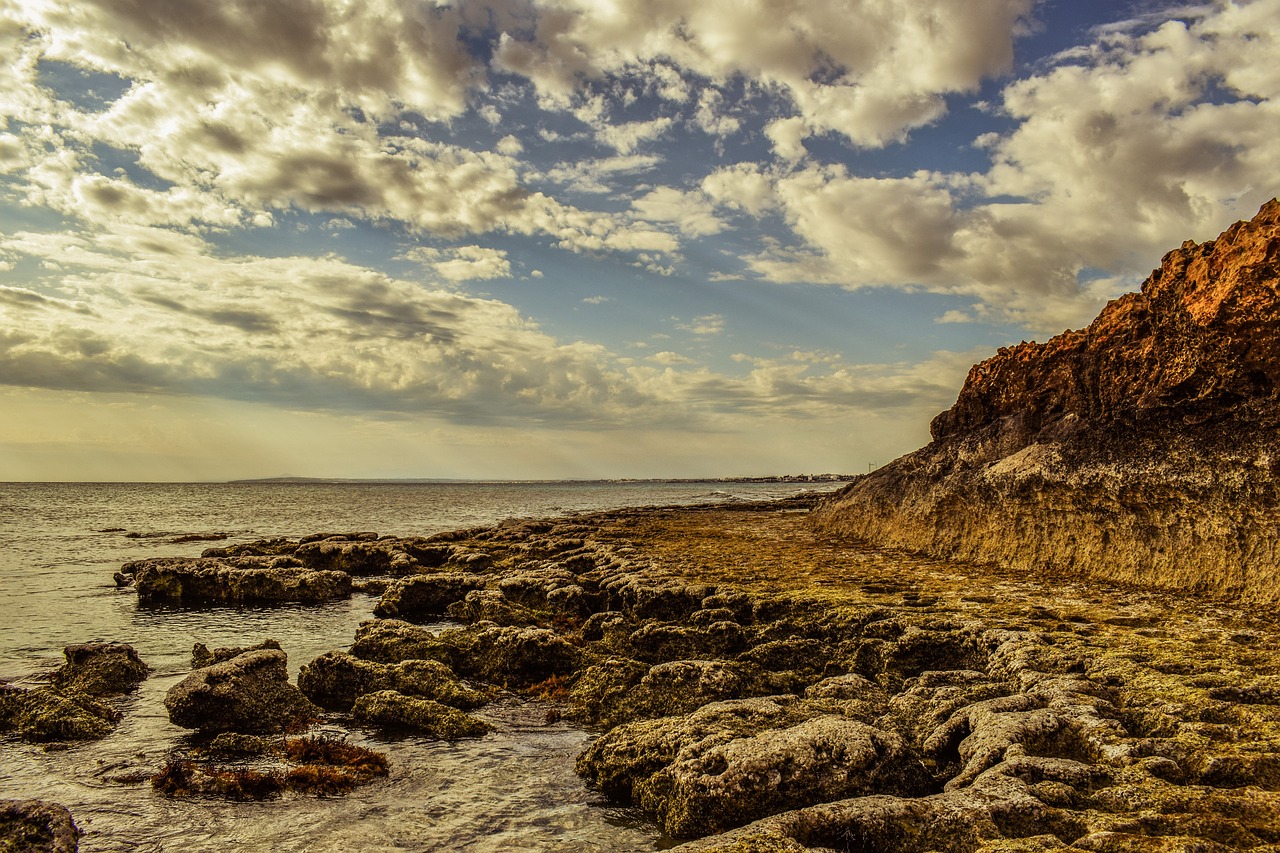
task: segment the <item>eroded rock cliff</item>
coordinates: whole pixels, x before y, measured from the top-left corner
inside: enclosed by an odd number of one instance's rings
[[[1092,576],[1110,581],[1267,603],[1280,599],[1280,203],[1272,199],[1249,222],[1238,222],[1213,241],[1186,244],[1167,254],[1139,291],[1110,303],[1088,328],[1009,348],[973,367],[955,405],[932,421],[932,443],[875,471],[828,499],[813,515],[819,530],[839,537],[1031,571]]]

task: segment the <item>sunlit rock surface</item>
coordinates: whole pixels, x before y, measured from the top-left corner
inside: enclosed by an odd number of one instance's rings
[[[818,530],[838,538],[1062,576],[1086,575],[1109,581],[1263,603],[1280,600],[1280,203],[1272,200],[1250,221],[1235,224],[1212,242],[1187,244],[1167,254],[1140,290],[1110,303],[1087,329],[1007,348],[972,369],[955,405],[934,419],[932,443],[869,474],[823,503],[814,516]]]

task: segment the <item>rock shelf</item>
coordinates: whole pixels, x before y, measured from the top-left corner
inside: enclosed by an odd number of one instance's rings
[[[883,850],[958,853],[1075,849],[1101,851],[1280,850],[1280,641],[1269,613],[1203,600],[1060,579],[848,545],[816,532],[801,504],[625,510],[551,521],[518,521],[423,539],[345,538],[239,546],[241,554],[347,553],[346,545],[360,544],[359,572],[386,581],[386,617],[363,623],[349,650],[330,652],[304,666],[298,686],[320,708],[356,712],[355,724],[408,727],[443,737],[484,736],[463,713],[508,690],[552,701],[554,712],[601,732],[578,760],[578,773],[612,800],[645,810],[690,851]],[[458,624],[441,628],[441,612]]]

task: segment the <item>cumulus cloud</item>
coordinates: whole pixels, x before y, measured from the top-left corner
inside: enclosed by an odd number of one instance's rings
[[[632,202],[632,208],[639,217],[648,221],[673,223],[681,233],[693,236],[715,235],[724,229],[724,225],[716,215],[711,201],[700,191],[688,192],[669,187],[658,187]]]
[[[127,392],[269,402],[290,409],[424,413],[458,423],[541,423],[567,427],[690,426],[725,414],[782,409],[797,417],[821,417],[843,405],[876,406],[915,387],[922,375],[938,383],[936,372],[905,364],[849,365],[837,357],[817,358],[804,354],[779,362],[744,359],[745,375],[716,372],[668,350],[653,357],[652,366],[637,364],[593,343],[556,341],[510,305],[400,279],[333,257],[217,257],[201,239],[158,228],[123,226],[121,232],[74,236],[21,232],[0,238],[0,251],[36,259],[57,257],[60,265],[28,288],[0,287],[0,382],[11,386],[102,393]],[[415,258],[432,263],[500,264],[506,260],[478,246],[455,252],[414,251]],[[705,314],[679,327],[701,338],[722,334],[726,320]]]
[[[739,75],[788,93],[808,127],[817,132],[835,131],[858,145],[877,146],[900,139],[912,128],[934,121],[945,112],[945,94],[976,89],[983,78],[1006,71],[1013,59],[1012,41],[1025,28],[1033,0],[996,0],[980,4],[894,0],[788,0],[778,3],[708,0],[692,5],[649,0],[602,4],[587,0],[564,0],[540,11],[530,37],[505,34],[494,58],[499,68],[531,78],[547,102],[570,102],[581,79],[628,72],[659,56],[688,72],[719,83]]]
[[[1277,191],[1273,165],[1280,156],[1280,62],[1280,43],[1269,24],[1280,14],[1280,0],[1258,0],[1206,9],[1199,20],[1169,22],[1148,33],[1111,32],[1096,43],[1062,55],[1038,73],[1005,86],[999,107],[1015,122],[1011,130],[980,139],[993,158],[989,172],[968,174],[922,172],[900,177],[865,177],[838,165],[811,164],[788,170],[743,163],[716,171],[703,180],[703,191],[720,205],[759,216],[779,209],[800,242],[768,246],[746,260],[757,275],[771,281],[828,283],[846,287],[893,286],[971,295],[992,311],[985,318],[1017,322],[1035,330],[1054,331],[1083,322],[1157,261],[1160,253],[1189,236],[1207,240],[1236,218],[1246,218]],[[1115,271],[1111,276],[1085,276],[1097,269]]]
[[[511,277],[511,267],[506,251],[471,245],[447,248],[417,247],[404,254],[405,258],[423,265],[441,279],[453,282]]]
[[[461,36],[477,27],[518,26],[528,14],[500,4],[443,6],[396,0],[353,6],[333,0],[287,0],[281,4],[173,2],[101,0],[74,5],[35,3],[0,8],[8,84],[0,100],[15,125],[0,137],[0,171],[16,176],[24,200],[99,226],[118,222],[200,229],[269,226],[277,212],[293,209],[397,226],[451,238],[496,232],[553,237],[554,244],[566,249],[670,251],[670,236],[659,245],[647,226],[628,236],[632,219],[596,211],[584,217],[572,206],[526,187],[520,176],[520,141],[508,135],[489,152],[439,141],[403,115],[448,121],[468,108],[468,94],[488,84],[484,64],[468,52]],[[50,62],[122,82],[119,96],[80,106],[41,84],[41,72]],[[600,130],[626,151],[663,130],[660,122]],[[489,121],[502,117],[491,102],[478,110]],[[586,234],[568,233],[580,223],[591,223]]]

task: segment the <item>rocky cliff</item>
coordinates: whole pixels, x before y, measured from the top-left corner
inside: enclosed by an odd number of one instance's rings
[[[1091,576],[1111,581],[1266,603],[1280,601],[1280,203],[1272,200],[1251,221],[1236,223],[1215,240],[1170,251],[1138,292],[1113,300],[1086,329],[1004,349],[972,369],[954,406],[933,420],[932,443],[875,471],[828,499],[813,514],[818,529],[838,537],[1037,572]]]

